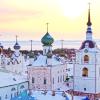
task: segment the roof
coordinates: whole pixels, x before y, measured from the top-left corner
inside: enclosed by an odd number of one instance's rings
[[[51,45],[54,41],[54,39],[52,38],[48,32],[43,36],[42,40],[41,38],[41,42],[42,42],[44,46]]]
[[[0,70],[0,87],[5,87],[6,86],[13,85],[25,82],[27,81],[27,78],[25,76],[17,75],[12,74],[14,73],[1,72]]]
[[[80,49],[84,49],[87,44],[88,46],[88,48],[94,48],[95,46],[95,42],[91,40],[85,40],[82,44],[80,48]]]
[[[45,56],[41,54],[38,56],[37,57],[35,61],[33,61],[32,66],[40,66],[38,67],[43,66],[47,66],[48,65],[47,62],[47,58],[48,60],[47,56]],[[51,59],[51,63],[52,67],[54,65],[59,65],[63,64],[61,60],[59,59],[61,58],[59,58],[54,55],[53,54],[52,58],[48,58]]]
[[[14,49],[20,49],[20,46],[17,41],[14,46]]]

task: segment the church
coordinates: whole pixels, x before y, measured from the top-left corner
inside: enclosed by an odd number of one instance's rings
[[[89,100],[98,100],[99,97],[100,99],[100,50],[97,46],[95,40],[94,42],[93,38],[92,34],[93,36],[91,25],[92,25],[90,13],[90,5],[89,3],[88,18],[87,27],[86,36],[86,40],[82,42],[82,44],[80,48],[76,53],[76,60],[73,65],[73,74],[74,78],[73,81],[73,85],[74,95],[82,96],[83,95],[87,96],[91,99]]]
[[[64,62],[60,56],[56,55],[55,56],[52,52],[52,45],[54,41],[53,37],[49,34],[48,29],[48,23],[47,25],[47,33],[42,37],[41,41],[43,45],[43,54],[37,53],[39,54],[35,57],[34,58],[31,63],[29,67],[28,65],[28,72],[29,86],[30,90],[53,90],[58,91],[56,90],[61,90],[62,87],[66,78],[66,67],[67,67],[65,62]]]

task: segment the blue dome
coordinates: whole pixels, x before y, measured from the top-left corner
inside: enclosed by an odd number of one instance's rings
[[[90,40],[85,40],[82,44],[80,49],[84,49],[86,44],[88,43],[89,48],[94,48],[95,46],[95,42]]]
[[[20,45],[16,42],[14,46],[14,49],[18,50],[19,48],[20,50]]]

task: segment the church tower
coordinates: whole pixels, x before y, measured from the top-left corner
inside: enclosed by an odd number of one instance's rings
[[[41,40],[41,41],[43,45],[43,55],[47,55],[48,53],[52,54],[52,44],[54,41],[54,40],[50,35],[48,32],[48,22],[47,24],[47,32],[43,37]]]
[[[20,55],[20,51],[19,51],[21,47],[20,46],[18,43],[17,36],[16,37],[16,42],[14,46],[15,52],[14,52],[16,57],[19,57]]]
[[[80,95],[82,95],[81,93],[85,93],[90,95],[90,94],[94,96],[95,97],[98,95],[96,94],[100,94],[100,49],[98,49],[95,42],[93,41],[92,36],[92,31],[91,27],[92,23],[91,22],[90,9],[90,5],[89,3],[88,16],[87,29],[86,36],[86,40],[84,41],[83,42],[80,48],[76,53],[76,60],[74,66],[74,70],[73,75],[74,73],[74,78],[73,87],[74,91],[76,91],[80,93]],[[92,100],[96,100],[94,99],[89,99]]]

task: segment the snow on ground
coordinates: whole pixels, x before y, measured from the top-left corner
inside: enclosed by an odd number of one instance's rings
[[[54,96],[51,95],[51,92],[47,92],[46,96],[45,94],[44,96],[43,92],[39,91],[35,91],[34,93],[33,91],[33,97],[34,97],[38,100],[65,100],[65,96],[64,98],[61,94],[57,94]]]
[[[56,92],[55,96],[52,96],[52,94],[49,90],[49,93],[48,91],[46,95],[42,93],[44,92],[42,91],[34,91],[32,95],[32,96],[36,98],[36,100],[66,100],[70,99],[68,100],[72,100],[72,96],[66,93],[66,94],[68,98],[69,99],[66,99],[67,98],[62,96],[62,92]],[[83,100],[85,97],[78,96],[74,96],[74,100]]]

